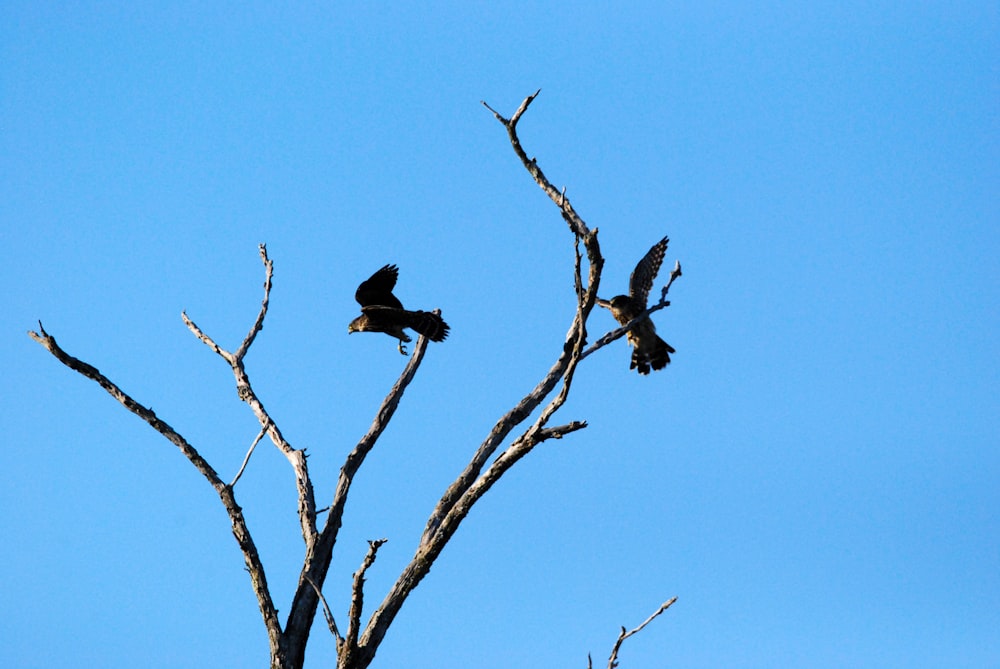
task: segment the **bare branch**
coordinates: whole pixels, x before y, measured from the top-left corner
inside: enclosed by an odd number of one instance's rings
[[[470,487],[504,439],[539,406],[569,369],[577,348],[581,347],[586,339],[585,323],[595,304],[604,261],[600,251],[596,228],[591,230],[573,209],[565,195],[565,189],[559,191],[546,178],[534,159],[528,159],[522,147],[516,131],[516,124],[541,89],[525,99],[510,120],[504,118],[487,104],[483,103],[505,127],[515,151],[530,174],[559,208],[574,234],[575,255],[574,278],[578,306],[577,313],[563,347],[563,352],[547,374],[531,392],[497,422],[466,468],[444,494],[429,519],[420,543],[427,543],[446,515],[465,491]],[[589,266],[587,286],[583,286],[579,241],[584,242]]]
[[[157,417],[153,411],[141,405],[111,381],[96,368],[68,354],[59,346],[54,338],[46,332],[39,320],[39,332],[29,331],[28,335],[43,346],[62,363],[71,369],[96,382],[127,409],[142,419],[171,442],[176,445],[213,487],[219,489],[225,486],[215,471],[185,439],[166,423]]]
[[[261,308],[255,321],[240,346],[234,354],[235,359],[241,360],[246,354],[258,334],[262,328],[264,320],[266,316],[269,303],[269,296],[272,284],[273,270],[273,262],[269,259],[266,248],[266,244],[259,244],[259,253],[265,267],[264,297],[263,295]]]
[[[382,403],[369,429],[348,456],[341,468],[338,482],[325,524],[315,543],[307,553],[286,625],[286,636],[293,655],[302,655],[316,609],[315,591],[309,587],[307,579],[315,580],[322,587],[342,522],[348,494],[355,475],[396,411],[405,390],[414,377],[421,363],[428,346],[428,338],[420,336],[406,366]]]
[[[675,266],[671,271],[668,282],[661,290],[660,300],[628,323],[605,334],[581,353],[581,360],[607,345],[623,336],[654,313],[671,305],[670,301],[666,299],[670,288],[675,280],[682,275],[681,268],[679,261],[675,261]]]
[[[304,451],[293,448],[284,437],[275,421],[271,418],[260,399],[256,395],[242,361],[262,327],[268,308],[273,275],[273,261],[269,258],[264,244],[259,244],[259,253],[265,269],[264,293],[260,310],[248,333],[235,353],[229,352],[222,348],[209,336],[205,333],[182,311],[182,319],[192,333],[226,361],[230,366],[233,372],[239,397],[250,407],[262,429],[270,438],[273,444],[283,453],[293,469],[298,493],[298,512],[303,539],[308,551],[317,538],[315,498]]]
[[[675,279],[682,276],[681,266],[679,260],[675,261],[675,265],[670,274],[668,282],[663,288],[661,292],[661,297],[660,301],[664,302],[671,286]]]
[[[363,590],[365,579],[365,574],[375,561],[378,550],[388,540],[383,538],[375,541],[369,541],[369,549],[361,565],[353,577],[352,599],[349,611],[348,633],[344,644],[342,656],[338,660],[339,666],[352,666],[353,655],[359,651],[358,636],[361,624],[360,619],[363,608]]]
[[[521,104],[510,119],[506,119],[491,107],[485,101],[481,101],[481,104],[493,113],[497,120],[509,128],[515,127],[520,118],[534,99],[539,95],[541,89],[539,89],[533,94],[528,96]]]
[[[661,300],[633,319],[626,324],[607,333],[601,337],[582,352],[581,358],[585,358],[607,345],[623,336],[637,325],[649,317],[649,315],[669,306],[670,302],[666,300]]]
[[[183,321],[192,333],[216,353],[222,357],[230,365],[234,364],[233,355],[219,346],[215,341],[206,334],[187,316],[186,311],[182,311],[181,316]]]
[[[242,509],[236,502],[232,487],[223,483],[216,472],[189,442],[168,424],[156,416],[152,410],[141,405],[93,366],[66,353],[46,331],[39,321],[39,332],[29,331],[28,335],[44,347],[64,365],[97,383],[128,410],[143,420],[177,447],[217,492],[231,521],[233,533],[240,547],[268,634],[272,657],[278,652],[282,631],[267,584],[264,568],[242,513]]]
[[[360,619],[363,608],[363,588],[367,571],[375,561],[379,548],[388,540],[384,538],[379,540],[369,541],[369,549],[361,565],[353,577],[352,596],[352,601],[349,613],[349,623],[347,640],[349,644],[356,646],[360,625]]]
[[[523,149],[516,132],[517,123],[540,92],[540,89],[524,100],[510,119],[506,119],[499,114],[483,101],[482,104],[494,114],[495,118],[505,126],[514,151],[536,182],[560,209],[564,218],[574,233],[582,238],[586,236],[589,231],[586,225],[573,208],[565,194],[565,190],[560,191],[553,186],[542,172],[534,158],[529,158]]]
[[[233,480],[229,485],[230,487],[234,487],[235,485],[241,477],[247,465],[249,460],[257,445],[265,434],[267,428],[262,428],[252,443],[246,455],[238,472]]]
[[[516,132],[516,125],[538,93],[524,100],[511,119],[505,119],[488,105],[483,103],[506,128],[514,150],[536,182],[558,207],[573,233],[576,246],[574,282],[578,308],[559,357],[545,376],[520,402],[497,422],[464,470],[445,492],[429,518],[415,554],[371,617],[361,638],[359,651],[368,659],[373,656],[393,619],[412,590],[418,585],[473,505],[507,469],[539,443],[585,427],[586,423],[578,421],[554,428],[545,428],[546,422],[565,402],[575,369],[586,342],[586,321],[596,302],[603,262],[597,238],[597,229],[591,230],[573,209],[564,191],[559,191],[547,180],[535,160],[527,158]],[[561,378],[563,383],[561,391],[545,408],[537,420],[483,473],[483,468],[509,434],[532,414],[553,391]],[[589,264],[587,286],[583,286],[579,244],[582,240]]]
[[[654,619],[660,615],[676,602],[677,597],[673,597],[661,605],[658,610],[651,615],[637,627],[627,632],[623,626],[609,658],[608,669],[615,669],[618,665],[617,656],[622,644],[624,640],[638,633]],[[588,656],[588,667],[590,667],[589,654]]]
[[[262,428],[266,431],[272,442],[286,457],[293,469],[298,495],[298,512],[303,538],[308,549],[315,541],[317,535],[316,520],[316,506],[314,492],[308,469],[305,451],[300,449],[294,449],[283,436],[277,425],[270,416],[253,390],[241,360],[237,360],[234,369],[237,385],[241,390],[241,396],[251,408]]]
[[[383,401],[369,429],[348,456],[342,468],[328,518],[323,530],[324,539],[334,541],[341,524],[348,493],[354,476],[391,420],[402,398],[404,392],[414,377],[423,359],[429,339],[421,335],[407,365]]]
[[[565,435],[570,433],[588,427],[587,421],[573,421],[570,423],[560,426],[545,428],[539,430],[539,441],[543,441],[551,438],[560,439]]]
[[[335,640],[336,649],[338,654],[342,652],[342,646],[344,642],[344,638],[340,634],[332,613],[325,597],[320,589],[310,577],[306,576],[304,578],[314,590],[322,604],[324,615],[329,629]]]

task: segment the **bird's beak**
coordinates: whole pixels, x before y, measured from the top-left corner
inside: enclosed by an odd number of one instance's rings
[[[599,298],[597,298],[596,303],[599,306],[609,309],[611,308],[611,304],[610,301]]]

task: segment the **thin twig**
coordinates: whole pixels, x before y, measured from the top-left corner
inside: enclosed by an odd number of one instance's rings
[[[660,615],[678,600],[676,596],[661,605],[658,610],[651,615],[637,627],[630,631],[626,632],[626,628],[622,627],[618,638],[612,650],[608,664],[608,669],[614,669],[618,666],[617,655],[624,640],[638,633],[654,619]],[[588,667],[589,665],[589,655],[588,657]]]
[[[335,640],[336,647],[338,654],[342,651],[342,646],[344,642],[344,638],[340,634],[334,618],[326,599],[321,590],[309,576],[305,576],[305,579],[314,590],[322,605],[325,618],[329,629]]]
[[[252,443],[246,455],[238,472],[233,480],[229,485],[230,487],[234,487],[235,485],[241,477],[253,452],[260,441],[264,436],[266,432],[266,427],[262,427],[261,429]]]
[[[671,271],[668,282],[663,288],[661,292],[661,302],[665,300],[666,295],[667,295],[672,284],[678,277],[682,276],[681,266],[679,260],[677,260],[674,267]]]
[[[234,354],[234,356],[237,360],[241,360],[246,354],[258,334],[261,330],[267,313],[273,274],[273,263],[268,256],[265,244],[261,243],[259,246],[259,253],[265,267],[265,272],[264,293],[260,310],[256,319],[240,346]]]

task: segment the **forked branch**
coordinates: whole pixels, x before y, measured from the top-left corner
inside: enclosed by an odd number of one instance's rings
[[[39,322],[39,332],[29,331],[29,336],[44,347],[65,366],[96,382],[128,410],[143,420],[177,447],[217,492],[231,522],[232,530],[241,550],[267,631],[273,658],[278,650],[282,631],[267,584],[264,568],[244,518],[241,507],[237,504],[232,487],[224,483],[210,465],[190,443],[150,409],[143,406],[122,390],[95,367],[76,358],[65,352]]]
[[[480,101],[507,130],[514,151],[534,180],[559,207],[564,218],[569,225],[572,232],[580,238],[584,238],[589,233],[586,225],[573,208],[565,194],[565,188],[561,191],[555,188],[540,169],[535,158],[529,158],[521,145],[516,129],[519,121],[530,105],[540,93],[540,89],[533,94],[528,96],[509,119],[505,118],[484,101]]]
[[[271,417],[254,391],[243,361],[257,335],[263,327],[268,308],[273,275],[273,263],[268,256],[265,244],[259,244],[259,253],[265,269],[264,294],[259,312],[249,331],[235,352],[229,352],[219,345],[193,322],[184,311],[181,315],[182,319],[192,333],[229,364],[234,376],[239,397],[251,408],[261,427],[271,439],[272,443],[283,453],[293,469],[298,493],[298,512],[302,534],[307,550],[311,550],[317,536],[315,498],[304,451],[295,449],[287,441],[276,423]]]
[[[404,392],[414,377],[426,352],[429,339],[420,336],[406,366],[380,406],[369,429],[347,457],[341,469],[338,481],[323,529],[304,562],[286,625],[285,638],[289,655],[298,658],[303,653],[316,610],[319,591],[326,577],[333,551],[343,520],[347,499],[354,477],[390,421],[399,405]],[[365,666],[356,660],[359,654],[356,641],[351,651],[351,660],[355,665],[346,664],[341,653],[337,666]]]
[[[630,631],[626,631],[626,627],[622,627],[619,635],[609,657],[607,669],[615,669],[618,665],[618,653],[624,641],[639,632],[676,602],[677,597],[673,597],[661,605],[657,611],[652,614],[638,626]],[[592,669],[590,658],[588,654],[588,669]]]
[[[358,571],[354,574],[352,590],[352,599],[349,614],[348,632],[344,652],[348,657],[343,660],[348,667],[350,664],[350,655],[358,649],[358,636],[361,624],[360,620],[363,607],[363,593],[366,571],[374,564],[379,548],[388,540],[383,538],[375,541],[369,541],[369,549]]]

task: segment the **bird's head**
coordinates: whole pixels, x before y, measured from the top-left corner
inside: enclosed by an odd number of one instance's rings
[[[350,322],[348,326],[348,334],[362,331],[361,322],[363,317],[358,317]]]
[[[599,298],[596,300],[596,304],[604,308],[614,311],[619,310],[625,306],[630,298],[625,295],[614,296],[611,300],[606,300]]]
[[[620,295],[615,297],[610,300],[608,309],[609,308],[612,310],[619,310],[625,307],[629,302],[630,298],[626,295]]]

